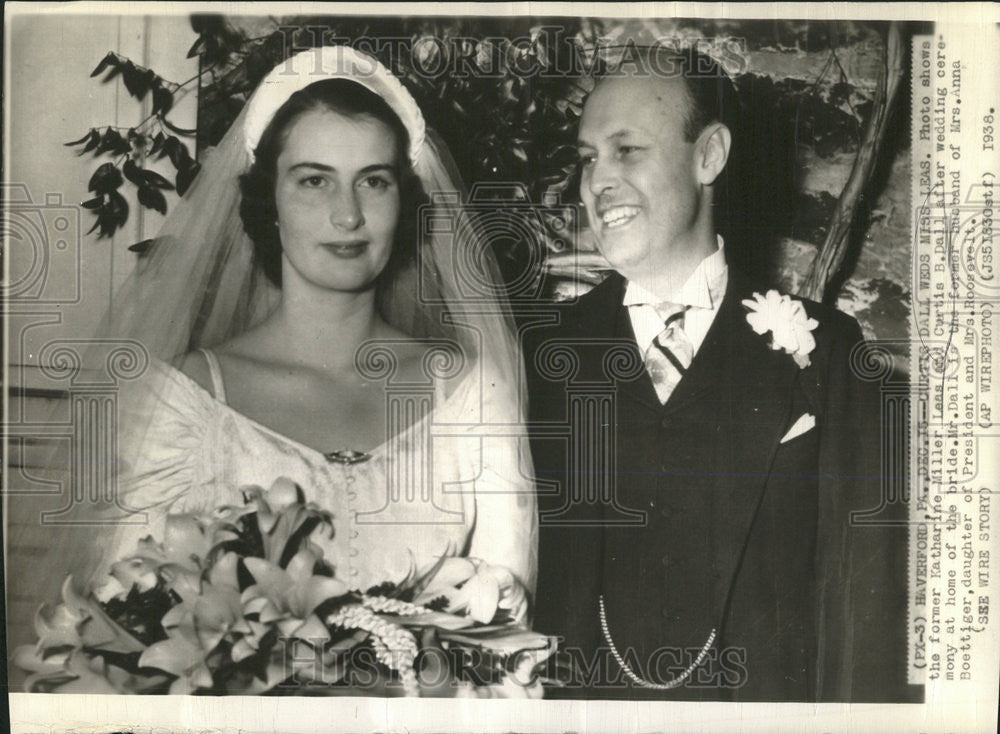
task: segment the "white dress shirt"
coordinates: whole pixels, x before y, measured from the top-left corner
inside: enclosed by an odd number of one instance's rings
[[[673,303],[690,307],[684,317],[683,329],[696,355],[716,315],[726,290],[728,274],[722,238],[718,236],[718,250],[702,260],[679,290],[664,297],[655,295],[631,280],[627,283],[623,303],[627,307],[639,350],[644,355],[658,335],[664,330],[665,315],[658,313],[656,306],[661,303]]]

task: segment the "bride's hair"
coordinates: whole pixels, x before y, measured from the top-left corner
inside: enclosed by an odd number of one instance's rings
[[[277,161],[292,125],[305,113],[316,110],[328,110],[350,118],[369,116],[385,124],[393,131],[396,141],[396,172],[400,190],[400,213],[391,255],[377,282],[382,283],[389,280],[414,257],[417,242],[418,208],[427,198],[407,154],[410,142],[408,130],[383,98],[356,82],[346,79],[326,79],[312,84],[292,94],[275,113],[262,134],[255,150],[254,161],[249,170],[240,176],[241,199],[239,211],[243,226],[253,245],[255,263],[275,286],[281,286],[282,250],[277,226],[277,208],[275,194],[277,175]]]

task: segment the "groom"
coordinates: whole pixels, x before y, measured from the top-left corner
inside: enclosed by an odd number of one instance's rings
[[[852,522],[851,514],[880,506],[880,389],[852,373],[851,352],[863,341],[857,322],[832,308],[767,292],[727,264],[726,244],[716,233],[712,204],[739,127],[728,118],[738,108],[732,84],[712,61],[692,51],[658,58],[627,74],[603,78],[586,102],[578,136],[582,173],[581,196],[601,252],[617,272],[560,314],[557,324],[526,331],[533,450],[542,514],[539,577],[535,629],[563,637],[564,695],[579,697],[760,701],[892,701],[905,699],[905,528]]]

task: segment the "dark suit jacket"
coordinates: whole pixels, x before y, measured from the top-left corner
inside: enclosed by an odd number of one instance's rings
[[[880,506],[880,394],[878,384],[858,379],[850,368],[850,352],[863,339],[856,321],[837,311],[806,301],[807,313],[818,320],[810,366],[801,370],[789,354],[768,348],[768,337],[753,332],[740,301],[755,292],[751,284],[731,268],[726,295],[700,350],[665,406],[660,404],[642,364],[623,299],[624,279],[616,274],[559,314],[559,324],[525,331],[533,454],[539,483],[541,519],[540,570],[535,615],[536,630],[565,637],[559,664],[576,666],[570,685],[554,694],[583,697],[803,701],[897,701],[919,699],[920,690],[905,686],[906,529],[851,525],[850,513]],[[683,685],[670,691],[644,689],[629,683],[609,653],[600,625],[598,599],[603,596],[609,632],[622,658],[641,676],[662,683],[693,662],[713,628],[718,635],[706,658]],[[805,412],[815,416],[816,428],[784,443],[780,439]],[[568,367],[564,349],[571,346],[576,362]],[[601,479],[614,478],[613,499]],[[614,394],[614,411],[601,398]],[[563,428],[576,419],[570,438]]]

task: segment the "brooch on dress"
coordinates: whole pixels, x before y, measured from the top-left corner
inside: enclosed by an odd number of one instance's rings
[[[324,454],[324,458],[329,462],[347,466],[363,463],[371,458],[372,454],[349,449],[341,449]]]

